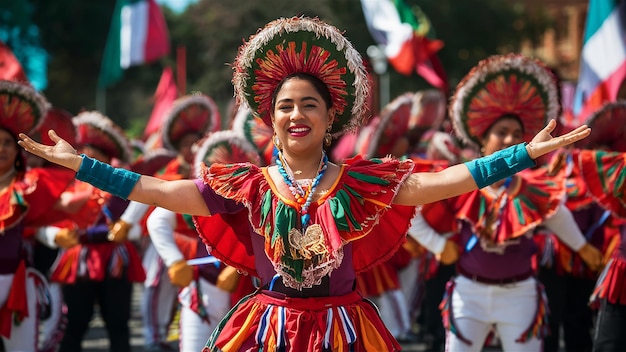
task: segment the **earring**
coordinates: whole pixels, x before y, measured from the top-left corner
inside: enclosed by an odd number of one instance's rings
[[[330,132],[332,125],[328,127],[327,132],[324,137],[324,145],[325,147],[329,147],[332,143],[332,135]]]
[[[278,150],[281,151],[282,149],[282,145],[280,141],[280,140],[277,135],[274,135],[273,139],[273,143]]]

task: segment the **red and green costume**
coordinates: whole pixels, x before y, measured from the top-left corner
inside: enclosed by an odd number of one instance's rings
[[[353,290],[355,275],[389,259],[404,242],[410,220],[416,211],[415,207],[392,205],[393,200],[402,184],[412,171],[413,163],[409,161],[353,159],[341,167],[340,175],[328,192],[310,205],[311,223],[304,235],[300,232],[299,205],[292,199],[287,199],[279,193],[267,170],[250,164],[214,165],[204,170],[202,178],[210,193],[214,192],[211,200],[222,198],[244,205],[240,207],[207,205],[214,215],[210,217],[196,217],[195,221],[202,238],[211,249],[211,254],[242,271],[259,276],[264,286],[271,281],[274,274],[279,273],[286,288],[302,292],[324,285],[327,297],[301,298],[286,297],[276,292],[280,299],[273,296],[274,292],[253,295],[241,301],[229,314],[209,343],[209,350],[235,350],[286,345],[292,350],[320,350],[329,343],[332,348],[355,348],[359,350],[392,350],[400,348],[384,327],[374,307]],[[298,329],[287,328],[297,323],[297,319],[304,319]],[[347,332],[358,330],[359,340]]]

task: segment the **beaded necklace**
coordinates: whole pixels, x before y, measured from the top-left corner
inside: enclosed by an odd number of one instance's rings
[[[325,152],[323,152],[317,174],[307,188],[303,188],[295,178],[291,169],[284,158],[281,152],[279,150],[276,162],[279,171],[285,182],[288,186],[297,203],[301,205],[301,215],[302,231],[304,231],[308,226],[310,218],[308,211],[317,187],[328,166],[328,158]]]

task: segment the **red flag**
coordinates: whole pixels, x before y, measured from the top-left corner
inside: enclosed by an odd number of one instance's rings
[[[155,103],[149,120],[144,131],[143,139],[146,140],[153,134],[158,131],[162,123],[165,114],[177,97],[177,87],[174,79],[172,70],[169,66],[164,69],[156,90],[154,97]]]
[[[7,45],[0,41],[0,79],[5,80],[25,83],[29,82],[24,72],[20,63],[14,55],[11,49]]]

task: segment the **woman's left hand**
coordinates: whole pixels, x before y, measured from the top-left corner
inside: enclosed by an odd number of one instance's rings
[[[556,127],[556,120],[550,120],[546,127],[536,134],[532,141],[527,144],[526,148],[529,155],[532,159],[535,159],[550,152],[574,143],[587,137],[591,133],[591,129],[587,125],[583,125],[561,136],[553,137],[551,134]]]
[[[19,139],[18,144],[24,148],[27,151],[35,155],[45,159],[51,162],[73,170],[78,171],[82,162],[82,158],[73,146],[58,136],[54,130],[49,130],[48,135],[55,144],[53,145],[45,145],[37,142],[28,136],[22,133],[19,134]]]

